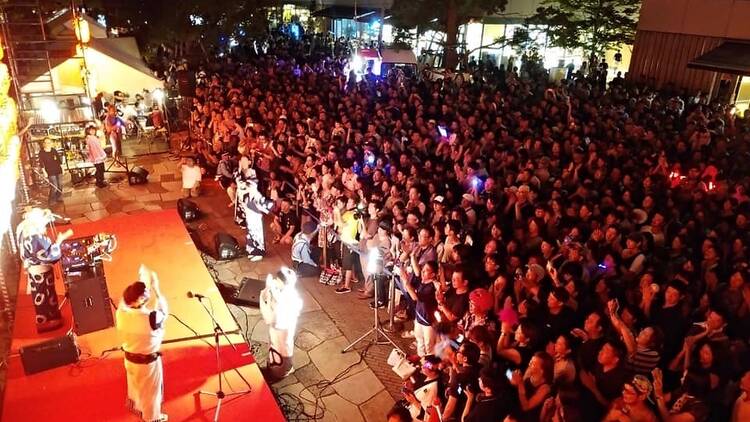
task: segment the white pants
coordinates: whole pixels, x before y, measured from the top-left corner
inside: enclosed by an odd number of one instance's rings
[[[434,349],[436,338],[436,330],[431,326],[426,326],[421,324],[415,320],[414,325],[414,333],[417,345],[417,353],[419,357],[422,357],[434,354]]]
[[[147,422],[158,421],[161,416],[161,405],[163,398],[163,371],[161,357],[149,364],[135,364],[125,359],[125,367],[126,371],[128,403],[132,408],[135,413],[140,413],[142,420]]]

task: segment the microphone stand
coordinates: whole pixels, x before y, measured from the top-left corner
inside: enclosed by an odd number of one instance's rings
[[[203,296],[191,296],[197,299],[214,324],[214,347],[216,355],[219,383],[218,390],[214,392],[200,390],[198,395],[204,395],[213,396],[218,399],[214,416],[213,421],[218,422],[221,409],[222,402],[227,396],[243,395],[251,392],[252,390],[248,382],[239,371],[235,370],[239,376],[247,385],[248,389],[243,391],[226,393],[223,390],[223,382],[222,380],[224,376],[221,362],[220,345],[220,334],[224,336],[232,348],[236,351],[236,348],[218,322],[213,313],[203,302]]]
[[[221,333],[230,345],[236,351],[237,349],[228,337],[228,336],[222,328],[216,319],[212,311],[207,308],[203,302],[204,296],[202,295],[196,295],[191,293],[189,297],[197,299],[198,301],[209,316],[214,324],[214,331],[217,333]]]

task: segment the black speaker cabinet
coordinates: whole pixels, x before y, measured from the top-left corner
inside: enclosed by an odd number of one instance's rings
[[[128,181],[130,185],[134,185],[145,184],[147,183],[148,179],[149,172],[142,167],[138,166],[132,168],[128,174]]]
[[[39,343],[21,348],[19,351],[25,374],[30,375],[50,369],[78,362],[80,354],[73,335],[67,335]]]
[[[240,305],[249,306],[259,306],[260,300],[260,293],[265,287],[265,280],[262,280],[245,277],[240,284],[237,296],[236,303]]]
[[[112,327],[114,326],[114,319],[109,295],[105,277],[102,275],[93,277],[78,279],[68,284],[68,297],[71,305],[74,322],[74,330],[76,334],[81,335]]]
[[[216,249],[217,257],[222,260],[228,260],[237,258],[240,254],[240,246],[235,238],[226,232],[217,232],[214,237],[214,244]]]
[[[198,207],[195,203],[186,199],[182,198],[177,201],[177,206],[178,212],[184,223],[185,222],[189,222],[197,219],[200,215]]]

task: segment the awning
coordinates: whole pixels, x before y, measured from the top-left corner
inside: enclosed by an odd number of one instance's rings
[[[750,43],[738,41],[727,41],[712,50],[688,62],[688,68],[698,69],[742,75],[750,75]]]
[[[331,6],[312,12],[312,15],[318,17],[326,17],[332,19],[354,19],[356,16],[358,21],[370,21],[380,17],[380,9],[361,7],[356,8],[356,15],[355,12],[355,8],[350,6]]]

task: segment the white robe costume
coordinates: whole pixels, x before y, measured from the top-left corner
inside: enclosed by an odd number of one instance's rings
[[[131,308],[122,301],[116,312],[116,323],[118,334],[122,342],[122,349],[127,352],[146,355],[159,352],[164,335],[164,321],[167,317],[161,310],[152,310],[145,307],[139,308]],[[163,400],[163,375],[162,360],[159,356],[154,362],[146,364],[137,364],[124,359],[127,383],[127,405],[131,411],[147,422],[160,421],[161,415],[161,404]]]
[[[264,320],[269,327],[269,351],[267,367],[270,375],[275,379],[281,379],[293,372],[293,363],[294,341],[297,323],[303,304],[302,300],[296,288],[296,275],[294,271],[286,267],[282,267],[281,274],[285,279],[269,274],[266,280],[266,287],[260,292],[260,310]]]
[[[238,203],[241,204],[247,229],[246,240],[246,250],[251,260],[257,260],[262,259],[265,254],[265,247],[263,221],[262,216],[269,213],[274,204],[272,200],[265,198],[258,189],[257,179],[251,177],[243,183],[247,184],[240,189],[238,187]],[[241,192],[242,196],[239,196]]]

